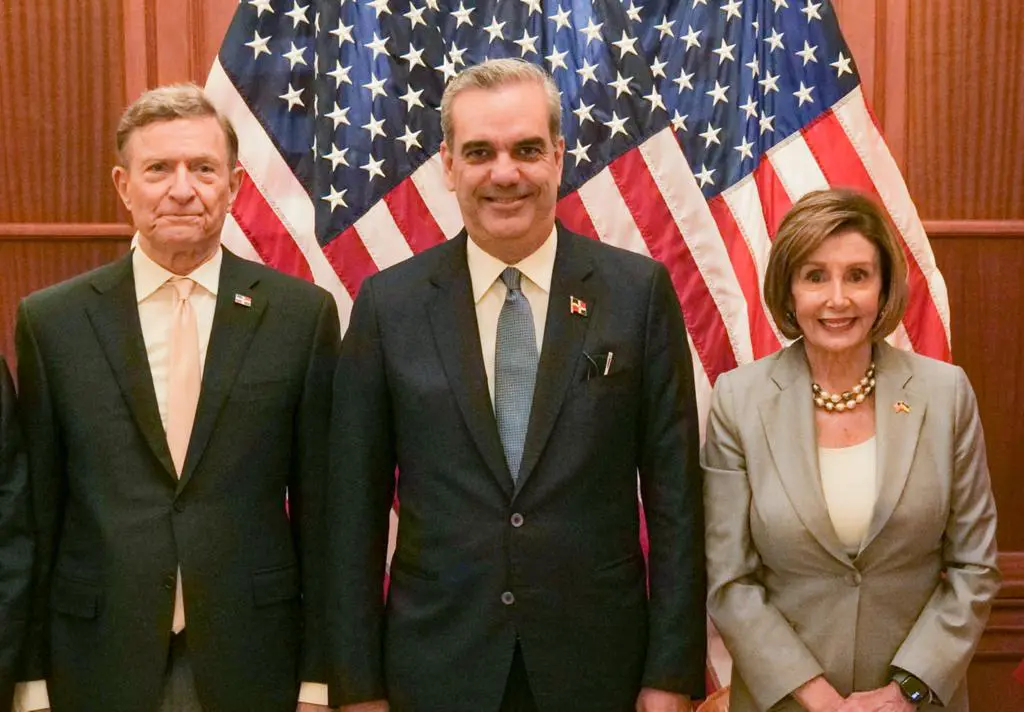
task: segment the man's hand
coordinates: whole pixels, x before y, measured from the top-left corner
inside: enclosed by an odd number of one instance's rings
[[[299,702],[296,708],[296,712],[331,712],[331,708],[328,706],[304,702]]]
[[[387,700],[375,700],[372,701],[343,706],[339,707],[337,712],[389,712],[389,706]]]
[[[636,702],[636,712],[691,712],[692,708],[690,698],[686,695],[650,688],[642,688]]]
[[[869,691],[853,693],[846,700],[843,705],[838,708],[837,712],[915,712],[915,706],[906,699],[894,681],[884,687]]]

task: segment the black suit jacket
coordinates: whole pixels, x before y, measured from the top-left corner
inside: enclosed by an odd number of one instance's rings
[[[46,677],[54,711],[139,712],[157,708],[167,658],[176,569],[180,562],[186,608],[188,645],[201,703],[207,712],[293,711],[301,679],[323,680],[321,635],[323,518],[322,511],[331,380],[337,358],[339,323],[334,299],[322,289],[225,253],[198,409],[182,477],[176,478],[159,415],[138,316],[131,256],[28,297],[19,308],[17,330],[20,380],[28,441],[38,548],[28,677]],[[235,303],[238,293],[252,298],[249,305]],[[291,519],[285,513],[286,489],[290,498]]]
[[[560,230],[549,307],[521,473],[515,489],[505,462],[486,382],[465,251],[466,234],[368,279],[357,300],[337,372],[332,444],[328,594],[332,704],[387,697],[394,711],[475,712],[498,709],[517,638],[520,643],[532,690],[542,712],[631,710],[641,685],[698,695],[703,693],[705,637],[702,495],[692,374],[682,316],[666,270],[657,262]],[[398,541],[386,606],[381,588],[396,465],[400,505]],[[650,536],[649,597],[639,540],[638,469]],[[589,360],[614,352],[610,374],[601,377]],[[588,315],[570,314],[570,296],[584,301]]]
[[[0,356],[0,709],[10,709],[26,627],[33,556],[33,543],[30,522],[29,487],[26,461],[13,384],[4,356]]]

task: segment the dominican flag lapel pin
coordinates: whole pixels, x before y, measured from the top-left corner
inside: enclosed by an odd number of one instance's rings
[[[574,296],[570,296],[570,314],[576,314],[584,317],[588,317],[587,307],[586,303],[581,299]]]
[[[895,413],[902,413],[909,414],[911,411],[911,406],[904,401],[900,400],[893,405],[893,409]]]
[[[246,295],[236,293],[234,296],[234,303],[242,306],[248,308],[252,306],[252,298]]]

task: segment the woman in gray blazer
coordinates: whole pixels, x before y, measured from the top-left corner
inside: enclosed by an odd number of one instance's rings
[[[797,341],[777,353],[724,375],[716,382],[703,454],[710,614],[733,658],[731,711],[902,712],[916,709],[967,712],[965,674],[999,585],[995,538],[996,518],[980,421],[972,388],[961,368],[893,348],[882,340],[899,326],[906,304],[906,261],[877,206],[857,192],[832,190],[807,194],[786,215],[772,249],[764,285],[766,303],[783,335]]]

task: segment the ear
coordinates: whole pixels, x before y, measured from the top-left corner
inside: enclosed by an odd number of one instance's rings
[[[453,174],[453,162],[454,156],[451,150],[448,146],[446,142],[442,141],[440,148],[445,183],[448,190],[454,193],[455,185]]]
[[[131,205],[128,190],[128,169],[119,165],[113,167],[111,175],[114,185],[123,203],[128,210],[131,211]]]
[[[242,167],[236,164],[229,174],[229,184],[230,194],[229,205],[233,202],[238,193],[243,175],[243,171]]]
[[[554,154],[556,166],[560,177],[562,173],[566,142],[563,136],[559,136],[555,146]]]

